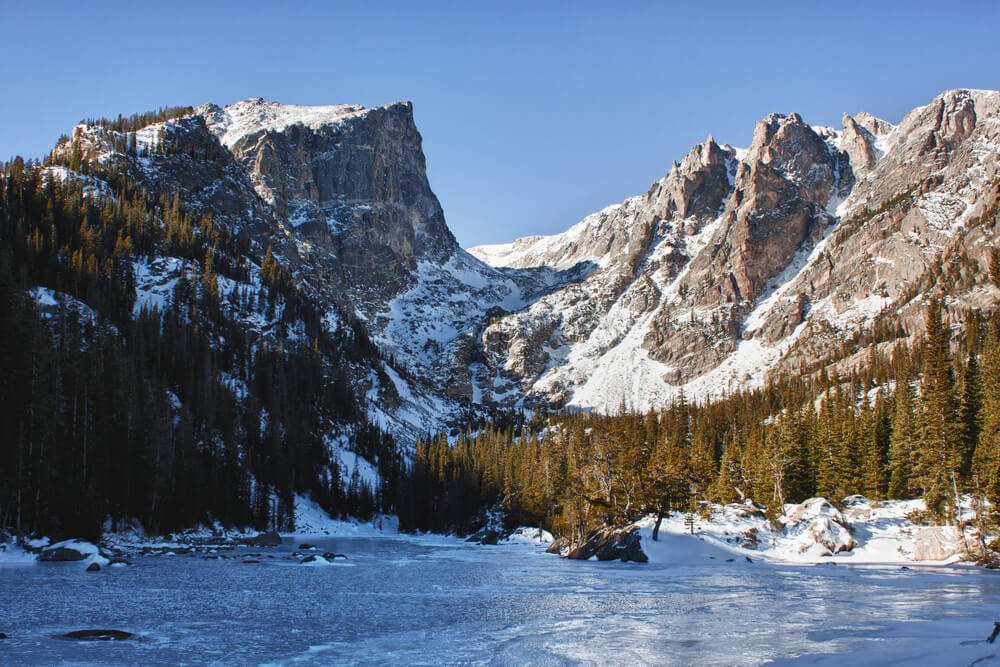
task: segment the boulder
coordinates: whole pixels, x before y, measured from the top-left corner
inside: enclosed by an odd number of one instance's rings
[[[602,526],[591,533],[584,542],[576,546],[570,545],[565,557],[576,560],[586,560],[594,556],[603,561],[614,560],[648,563],[648,558],[641,548],[641,537],[636,526],[618,528],[611,526]]]
[[[913,545],[915,561],[942,561],[957,558],[964,560],[969,557],[965,544],[957,528],[953,526],[928,526],[915,529]]]
[[[641,536],[635,526],[628,529],[613,531],[606,542],[597,550],[596,555],[599,561],[618,560],[625,562],[631,561],[644,563],[648,562],[648,558],[642,550],[641,545]]]
[[[346,555],[338,553],[327,552],[322,555],[312,554],[308,555],[301,560],[299,564],[306,565],[312,565],[316,566],[323,565],[327,565],[333,563],[338,558],[348,559]]]
[[[112,629],[87,629],[69,632],[62,635],[61,638],[88,641],[126,640],[135,637],[132,633],[120,630]]]
[[[495,530],[486,528],[488,529],[483,529],[469,536],[466,540],[468,542],[474,542],[483,545],[494,545],[498,544],[502,537],[501,533]]]
[[[101,570],[101,566],[96,562],[92,562],[86,569],[87,572],[98,572]]]
[[[48,562],[68,562],[84,560],[89,554],[87,554],[70,547],[57,547],[42,551],[38,558],[39,561]]]
[[[316,548],[315,545],[308,543],[303,543],[299,545],[299,548],[305,550],[312,550]]]
[[[5,633],[1,632],[0,633],[0,639],[5,639],[8,637]]]
[[[783,521],[786,534],[794,539],[797,543],[799,553],[817,557],[827,556],[854,549],[857,545],[847,521],[841,512],[824,498],[811,498],[798,505],[787,506]]]
[[[565,549],[571,546],[571,543],[569,539],[565,537],[559,537],[552,542],[546,549],[546,553],[553,554],[560,554]]]
[[[594,556],[602,545],[607,541],[611,527],[604,526],[594,531],[580,544],[571,545],[565,557],[576,560],[587,560]]]
[[[270,531],[263,533],[261,533],[249,540],[249,544],[253,546],[270,547],[280,546],[282,540],[278,532],[274,531]]]

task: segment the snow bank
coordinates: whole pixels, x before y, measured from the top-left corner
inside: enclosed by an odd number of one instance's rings
[[[13,565],[23,565],[35,563],[37,559],[36,555],[13,543],[0,543],[0,566]]]
[[[534,527],[520,526],[513,531],[505,538],[499,541],[500,544],[515,544],[546,545],[551,544],[554,540],[553,534],[543,529]]]
[[[638,522],[643,538],[642,546],[652,562],[681,564],[713,559],[722,561],[751,559],[787,563],[817,564],[824,563],[900,565],[918,562],[927,565],[949,565],[959,560],[953,547],[961,542],[954,527],[926,527],[913,524],[908,517],[915,511],[924,509],[923,500],[873,502],[859,495],[845,498],[842,511],[824,498],[812,498],[800,504],[786,504],[784,515],[774,527],[756,507],[739,504],[706,506],[707,519],[697,514],[693,516],[693,535],[687,514],[675,512],[663,519],[657,543],[651,539],[656,517],[650,516]]]
[[[398,519],[393,516],[380,516],[371,522],[361,522],[353,520],[334,519],[307,495],[296,496],[295,505],[295,531],[284,535],[316,536],[327,535],[362,537],[393,535],[398,534]]]

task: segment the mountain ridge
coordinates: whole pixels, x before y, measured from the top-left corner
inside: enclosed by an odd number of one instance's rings
[[[184,199],[250,237],[261,253],[266,244],[321,309],[343,309],[361,321],[389,361],[383,370],[355,381],[378,423],[408,438],[461,423],[477,412],[497,407],[574,406],[610,412],[625,404],[637,409],[666,406],[681,393],[702,400],[763,383],[775,374],[822,361],[841,339],[867,327],[934,268],[921,254],[956,252],[977,265],[972,281],[980,291],[962,297],[989,307],[996,305],[982,251],[969,260],[963,238],[982,245],[996,236],[963,227],[978,203],[996,189],[995,143],[1000,93],[954,88],[907,113],[897,126],[866,113],[843,116],[841,129],[810,125],[799,114],[771,114],[757,123],[746,150],[719,144],[709,135],[642,193],[593,213],[561,233],[461,250],[427,179],[421,139],[408,101],[367,108],[359,105],[296,106],[253,98],[222,107],[206,103],[183,118],[136,131],[139,145],[154,151],[160,133],[211,137],[232,159],[202,161],[195,172],[139,164],[138,177],[155,190],[178,190]],[[915,305],[904,318],[919,328]],[[91,132],[78,125],[75,137]]]

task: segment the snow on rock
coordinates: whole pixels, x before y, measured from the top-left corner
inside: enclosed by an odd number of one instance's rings
[[[824,498],[811,498],[798,505],[785,505],[785,516],[781,519],[784,524],[786,535],[793,540],[798,553],[819,556],[825,556],[851,550],[858,545],[842,513]]]
[[[913,561],[946,561],[963,559],[967,554],[967,550],[957,528],[953,526],[927,526],[916,528],[913,541]]]
[[[328,559],[321,555],[314,554],[308,556],[301,561],[300,565],[308,567],[322,567],[336,565],[346,565],[346,561],[335,559]]]
[[[515,544],[546,545],[551,544],[554,540],[553,534],[543,529],[535,527],[522,526],[515,529],[506,537],[499,541],[502,544]]]
[[[53,544],[42,551],[38,558],[39,561],[56,562],[79,561],[86,565],[97,564],[101,566],[106,566],[110,560],[103,556],[99,547],[89,541],[70,539]]]
[[[280,132],[293,125],[301,125],[315,130],[327,125],[334,124],[348,117],[364,114],[367,110],[363,106],[354,104],[345,104],[322,106],[309,106],[289,105],[266,101],[261,98],[252,98],[221,108],[214,105],[207,105],[198,109],[198,113],[204,115],[212,131],[227,148],[231,148],[243,137],[261,132]]]
[[[172,303],[174,289],[182,276],[186,274],[193,276],[198,276],[198,267],[194,262],[174,257],[164,256],[162,257],[146,257],[135,260],[133,264],[136,282],[136,300],[134,306],[134,315],[138,316],[143,310],[151,311],[155,308],[162,314]]]
[[[53,318],[64,308],[68,311],[75,313],[82,323],[88,322],[97,326],[101,321],[101,317],[88,305],[69,294],[45,287],[35,287],[28,290],[28,294],[32,297],[41,315],[46,318]]]
[[[657,541],[651,540],[655,517],[649,516],[637,522],[643,537],[643,548],[653,563],[688,563],[694,560],[762,560],[775,562],[808,564],[833,563],[879,565],[923,564],[945,565],[974,559],[968,555],[979,540],[970,532],[963,536],[955,527],[941,526],[926,527],[913,524],[911,516],[925,509],[922,500],[870,501],[862,496],[844,498],[842,511],[824,498],[812,498],[800,504],[786,504],[785,515],[773,526],[756,506],[742,504],[704,505],[701,513],[692,515],[676,512],[664,518]]]
[[[97,177],[71,170],[63,166],[50,166],[44,168],[41,173],[43,179],[64,184],[70,182],[81,184],[84,197],[94,199],[113,196],[110,185]]]

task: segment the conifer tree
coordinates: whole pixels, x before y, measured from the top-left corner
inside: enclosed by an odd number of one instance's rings
[[[919,454],[916,471],[927,507],[938,519],[951,521],[955,509],[957,476],[961,466],[959,443],[961,434],[954,391],[954,377],[950,348],[950,331],[942,315],[941,302],[932,299],[927,311],[924,347],[924,363],[919,405],[920,409]]]

